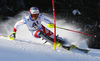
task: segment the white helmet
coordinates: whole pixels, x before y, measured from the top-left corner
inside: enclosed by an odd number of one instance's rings
[[[39,14],[39,9],[36,7],[31,7],[30,10],[30,14]]]

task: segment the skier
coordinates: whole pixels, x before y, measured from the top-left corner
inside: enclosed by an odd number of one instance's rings
[[[13,29],[13,31],[11,35],[7,37],[11,38],[10,39],[10,40],[14,40],[16,36],[16,32],[19,26],[25,24],[26,24],[33,37],[45,39],[47,41],[44,43],[48,42],[52,44],[54,44],[54,36],[53,32],[48,29],[41,24],[42,21],[46,22],[48,24],[52,24],[53,26],[53,22],[52,22],[43,15],[39,13],[39,9],[36,7],[31,7],[30,10],[30,15],[27,17],[25,17],[21,20],[16,23]],[[77,49],[86,53],[87,53],[91,50],[81,49],[79,48],[74,45],[66,46],[66,44],[70,43],[68,42],[64,42],[66,41],[62,40],[62,38],[57,36],[56,41],[56,46],[59,47],[61,46],[66,49],[69,50],[72,48],[73,48]]]
[[[41,24],[42,20],[43,21],[48,24],[53,24],[53,22],[52,22],[44,16],[45,15],[40,14],[39,9],[36,7],[31,7],[30,10],[30,15],[28,17],[24,17],[24,18],[16,23],[13,29],[13,31],[11,35],[8,37],[12,40],[14,40],[16,36],[16,32],[19,26],[25,24],[26,24],[33,37],[39,38],[43,37],[42,38],[46,40],[46,42],[51,42],[49,43],[53,44],[54,38],[54,33]],[[56,43],[58,47],[65,43],[65,42],[59,39],[59,37],[57,37],[56,41],[58,42]]]

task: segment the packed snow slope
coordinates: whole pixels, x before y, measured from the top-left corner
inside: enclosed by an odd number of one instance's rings
[[[48,43],[47,43],[43,45],[43,44],[45,41],[46,40],[38,39],[37,39],[33,37],[32,36],[28,30],[26,26],[27,25],[23,25],[19,27],[17,32],[16,37],[17,40],[13,41],[8,40],[1,38],[0,39],[0,61],[100,61],[100,50],[94,49],[90,49],[90,52],[88,54],[81,52],[77,50],[73,50],[73,52],[69,51],[66,50],[60,47],[57,47],[56,51],[55,49],[54,51],[53,46]],[[57,30],[57,34],[60,34],[58,35],[71,43],[75,44],[76,45],[81,48],[88,48],[85,42],[90,39],[81,37],[81,35],[79,34],[64,30],[58,29]],[[14,24],[11,23],[14,22],[13,23],[18,21],[19,19],[20,20],[18,16],[18,19],[14,18],[9,20],[10,21],[4,22],[2,23],[0,29],[0,34],[3,35],[10,35],[13,29]],[[70,24],[68,24],[62,21],[57,21],[57,26],[58,26],[74,30],[80,31],[80,29]],[[53,21],[52,17],[51,19],[46,13],[46,16],[52,21]],[[44,22],[42,23],[45,25],[47,25]],[[53,31],[53,29],[49,29],[52,31]],[[16,21],[14,21],[14,20],[18,20]],[[6,33],[4,32],[5,30],[6,32]],[[4,31],[1,31],[2,30]]]

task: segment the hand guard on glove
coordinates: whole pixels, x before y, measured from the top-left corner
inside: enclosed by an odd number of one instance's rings
[[[16,32],[14,32],[9,36],[10,40],[14,40],[16,36]]]

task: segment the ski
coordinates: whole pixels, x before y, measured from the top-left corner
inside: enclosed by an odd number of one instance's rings
[[[62,49],[63,48],[69,51],[73,48],[83,52],[86,53],[87,53],[91,50],[86,49],[82,49],[77,47],[74,45],[68,46],[64,46],[62,45]],[[5,39],[10,40],[9,36],[1,35],[0,34],[0,38],[1,38]],[[61,39],[60,42],[62,44],[61,42]]]
[[[91,50],[85,49],[81,49],[77,47],[76,49],[77,49],[86,53],[87,53]]]
[[[85,53],[87,53],[91,50],[86,49],[82,49],[75,46],[76,45],[73,45],[69,46],[62,46],[63,48],[69,51],[73,48],[74,49],[76,49]]]

